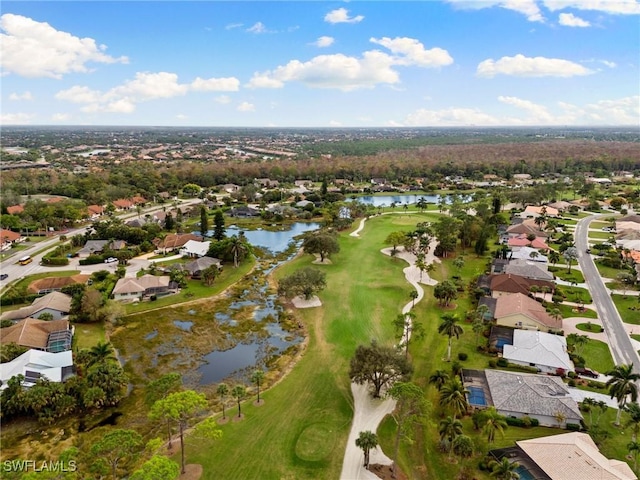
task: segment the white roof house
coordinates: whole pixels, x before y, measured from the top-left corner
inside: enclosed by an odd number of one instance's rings
[[[541,254],[538,249],[533,248],[525,246],[519,247],[512,247],[512,251],[510,254],[509,259],[519,259],[533,261],[539,263],[547,263],[548,261],[547,256]],[[531,256],[531,252],[534,252],[538,255]]]
[[[202,257],[206,255],[209,250],[210,241],[204,241],[188,240],[180,250],[180,255],[185,255],[191,257]]]
[[[602,454],[589,434],[580,432],[572,432],[563,434],[525,440],[515,442],[522,451],[553,480],[595,479],[600,480],[635,480],[638,478],[626,462],[614,459],[609,459]]]
[[[34,384],[40,377],[44,377],[53,382],[61,382],[65,380],[73,374],[73,359],[71,350],[55,353],[46,352],[39,350],[31,349],[9,362],[0,364],[0,380],[2,383],[0,391],[7,387],[7,381],[17,375],[23,375],[25,378],[23,385],[28,387]]]
[[[503,357],[513,363],[535,366],[539,368],[545,373],[555,373],[559,368],[566,372],[571,371],[575,368],[567,352],[567,345],[565,337],[539,331],[515,329],[513,333],[513,345],[504,344],[503,349]]]

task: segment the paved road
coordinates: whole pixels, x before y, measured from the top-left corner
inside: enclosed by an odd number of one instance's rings
[[[580,220],[575,228],[575,241],[579,254],[578,261],[584,276],[598,313],[599,318],[607,335],[611,352],[616,365],[634,363],[634,371],[640,374],[640,358],[633,345],[620,316],[600,275],[591,256],[585,252],[588,247],[588,229],[591,221],[603,215],[591,215]]]
[[[78,269],[89,272],[107,268],[114,269],[118,264],[102,264],[80,267],[77,259],[71,259],[68,267],[47,267],[39,264],[44,254],[48,251],[59,243],[59,235],[54,237],[37,243],[27,249],[22,250],[0,263],[0,272],[9,275],[7,279],[0,281],[0,288],[4,287],[13,281],[28,275],[50,271],[54,272],[63,269]],[[149,262],[145,260],[132,259],[129,263],[128,273],[147,267]],[[24,266],[17,263],[17,259],[30,254],[33,258],[33,262]],[[69,238],[77,234],[83,234],[88,227],[84,227],[65,232],[65,235]],[[179,206],[183,208],[202,202],[200,199],[190,199],[180,203]],[[124,220],[134,218],[138,215],[137,212],[123,214],[118,217]],[[151,213],[161,210],[163,206],[155,206],[147,210],[143,210],[143,214]],[[36,252],[43,252],[37,255]]]

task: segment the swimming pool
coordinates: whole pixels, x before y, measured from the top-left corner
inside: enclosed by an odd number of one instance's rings
[[[476,406],[486,406],[487,404],[484,391],[481,387],[470,386],[467,387],[468,393],[468,398],[469,404]]]

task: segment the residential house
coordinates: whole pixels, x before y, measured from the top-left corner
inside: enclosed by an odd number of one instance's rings
[[[91,276],[87,274],[78,274],[68,277],[47,277],[35,280],[28,285],[27,290],[30,293],[35,293],[39,295],[44,295],[56,291],[60,291],[67,286],[81,284],[86,284]]]
[[[529,295],[532,285],[540,288],[547,287],[551,293],[556,289],[554,283],[547,281],[531,279],[521,276],[508,273],[499,275],[492,275],[489,279],[489,288],[491,295],[495,298],[505,295],[516,293],[520,293],[525,295]]]
[[[531,234],[537,237],[547,238],[548,234],[544,232],[531,220],[527,219],[518,224],[511,225],[507,228],[505,233],[501,239],[501,243],[505,243],[504,237],[509,238],[515,236],[523,235],[526,236]]]
[[[206,241],[202,242],[193,240],[188,240],[185,244],[180,250],[180,254],[184,256],[193,257],[204,257],[207,253],[209,249],[211,241]]]
[[[55,353],[71,349],[71,345],[74,329],[66,319],[54,320],[46,321],[33,318],[26,318],[11,326],[0,329],[0,342],[4,344],[13,343],[23,347]]]
[[[246,206],[241,206],[232,208],[228,211],[228,215],[232,217],[241,218],[255,217],[260,216],[260,211],[254,208]]]
[[[88,216],[91,220],[95,220],[101,217],[105,213],[105,209],[103,206],[94,204],[86,207],[87,209]]]
[[[19,214],[24,212],[24,206],[22,205],[15,205],[11,206],[7,206],[7,213],[10,215],[19,215]]]
[[[98,255],[102,254],[104,250],[108,248],[109,244],[109,240],[89,240],[85,243],[84,247],[77,252],[80,258],[85,258],[91,255]]]
[[[559,211],[555,208],[546,205],[540,206],[530,206],[532,205],[526,207],[524,211],[520,215],[521,218],[536,218],[541,216],[554,217],[559,217]]]
[[[171,280],[169,276],[154,276],[148,274],[138,278],[133,278],[127,277],[119,279],[112,292],[112,297],[116,300],[131,300],[136,299],[141,300],[152,295],[164,295],[177,292],[178,288]]]
[[[504,267],[503,271],[506,273],[523,277],[535,280],[542,280],[550,282],[554,281],[554,274],[548,271],[548,264],[540,262],[535,262],[531,258],[527,259],[515,259],[508,262]]]
[[[559,376],[530,374],[526,373],[487,369],[483,371],[471,370],[463,370],[463,384],[469,392],[469,402],[471,406],[478,408],[494,406],[499,414],[507,417],[518,418],[528,417],[537,419],[541,426],[564,428],[568,424],[580,424],[582,417],[577,403],[571,396],[568,388]]]
[[[537,249],[531,247],[525,246],[520,247],[513,247],[511,252],[509,255],[510,260],[518,259],[528,261],[533,261],[537,263],[548,263],[548,257],[540,253]]]
[[[614,459],[609,459],[600,452],[597,445],[588,433],[578,432],[571,432],[562,434],[517,441],[515,446],[488,452],[498,460],[508,458],[510,462],[516,461],[528,470],[529,478],[534,478],[542,480],[568,480],[583,479],[612,480],[637,480],[637,476],[625,461]]]
[[[195,279],[200,278],[202,271],[212,266],[215,266],[219,269],[223,268],[220,259],[204,256],[203,256],[185,264],[184,269],[188,271],[191,277]]]
[[[555,208],[558,212],[559,213],[567,212],[571,208],[572,204],[566,201],[557,201],[552,203],[551,203],[547,206],[550,207]]]
[[[544,373],[553,374],[560,373],[564,374],[575,369],[567,351],[567,343],[565,337],[538,331],[524,330],[517,329],[513,331],[513,337],[512,344],[504,344],[502,347],[503,351],[501,355],[511,363],[538,368],[540,372]]]
[[[9,362],[0,364],[0,391],[8,387],[7,382],[13,377],[20,375],[24,375],[24,380],[22,384],[25,387],[31,387],[41,378],[45,378],[52,382],[63,382],[74,375],[74,371],[72,351],[68,350],[56,353],[42,351],[40,350],[31,349]]]
[[[27,239],[19,233],[14,232],[10,230],[4,229],[0,229],[0,251],[4,251],[9,249],[15,244],[22,242]]]
[[[60,292],[54,291],[34,300],[30,306],[24,307],[17,310],[11,310],[3,312],[0,316],[0,320],[10,319],[15,321],[24,319],[28,317],[37,318],[44,313],[49,313],[53,316],[53,320],[58,320],[68,316],[71,308],[71,296],[65,294]]]
[[[268,178],[257,178],[254,180],[254,184],[255,184],[261,188],[267,189],[278,188],[280,182],[276,180],[272,180]]]
[[[536,237],[529,241],[529,235],[519,234],[519,235],[508,238],[507,245],[511,247],[517,247],[528,246],[535,249],[549,250],[549,246],[545,242],[544,238],[540,237]]]
[[[127,199],[119,199],[112,202],[112,203],[116,209],[121,211],[124,210],[128,210],[132,209],[135,205],[131,200]]]
[[[164,253],[182,248],[188,241],[197,241],[199,242],[203,240],[202,236],[188,233],[190,234],[170,234],[166,235],[163,239],[158,238],[154,239],[152,243],[155,245],[157,251]]]
[[[238,193],[241,189],[242,187],[238,185],[234,184],[224,184],[219,187],[221,191],[229,194]]]
[[[553,332],[562,330],[562,317],[555,318],[546,312],[545,308],[540,303],[524,294],[518,293],[502,296],[497,298],[494,316],[497,325],[533,330],[540,330],[546,332]]]

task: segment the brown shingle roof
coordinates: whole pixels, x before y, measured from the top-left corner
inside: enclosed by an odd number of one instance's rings
[[[66,320],[55,320],[47,321],[30,318],[26,318],[12,326],[0,329],[0,338],[2,343],[15,343],[18,345],[31,348],[42,349],[46,349],[48,338],[50,333],[69,329],[69,322]]]
[[[59,290],[66,286],[76,284],[86,284],[91,275],[78,274],[70,277],[48,277],[36,280],[29,284],[28,291],[33,293],[37,293],[43,290]]]
[[[530,279],[517,275],[506,273],[507,274],[495,275],[490,276],[490,290],[509,293],[520,293],[526,295],[528,295],[530,291],[530,287],[534,285],[541,287],[546,286],[553,290],[555,285],[551,282]]]
[[[181,247],[185,245],[189,240],[202,241],[203,237],[198,235],[190,234],[168,234],[165,238],[154,242],[158,248],[169,249],[173,249]]]
[[[515,314],[523,314],[553,329],[562,329],[562,318],[557,320],[549,315],[540,303],[520,293],[516,293],[503,296],[497,299],[495,313],[495,318],[498,319]]]

